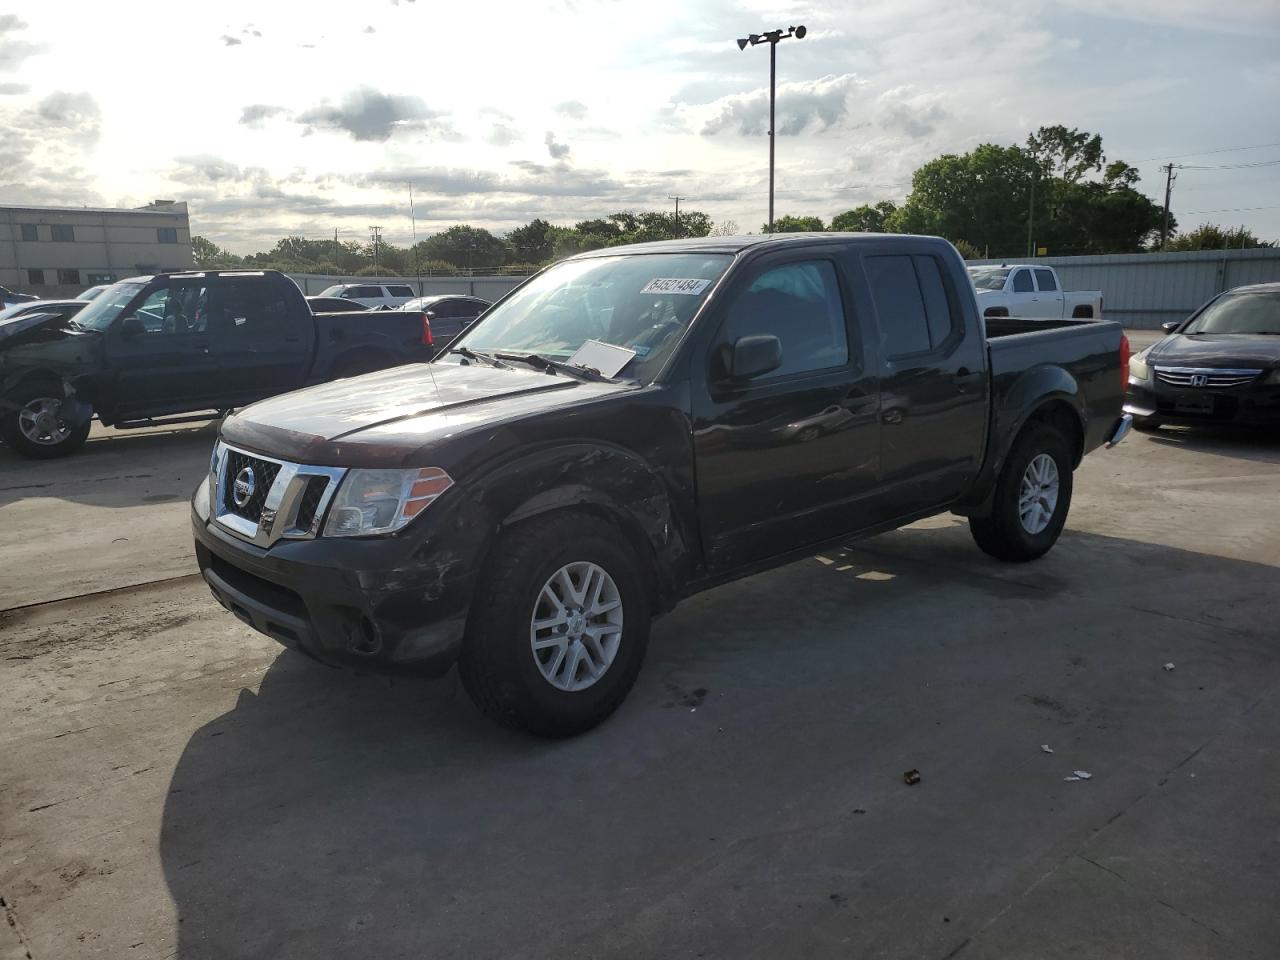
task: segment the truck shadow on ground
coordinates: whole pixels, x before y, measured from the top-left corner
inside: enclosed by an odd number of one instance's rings
[[[1277,576],[1274,567],[1075,532],[1041,563],[1011,568],[977,555],[962,524],[940,517],[931,529],[906,529],[696,596],[658,624],[641,681],[614,719],[569,742],[538,741],[492,727],[468,704],[456,678],[394,683],[337,672],[284,652],[233,709],[193,734],[168,787],[160,841],[164,872],[177,909],[179,959],[244,957],[785,956],[856,947],[903,956],[943,955],[973,935],[1125,805],[1280,679],[1272,629],[1260,625]],[[1275,887],[1276,865],[1264,859],[1240,865],[1237,883]],[[1085,762],[1096,774],[1086,793],[1060,775]],[[1255,767],[1239,790],[1280,773]],[[902,771],[922,769],[924,786],[904,787]],[[1047,758],[1036,745],[1056,743],[1060,756]]]

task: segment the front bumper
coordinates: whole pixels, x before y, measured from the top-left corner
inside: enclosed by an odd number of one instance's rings
[[[1154,378],[1144,381],[1130,378],[1123,410],[1137,418],[1173,424],[1189,425],[1280,426],[1280,384],[1252,383],[1242,387],[1226,388],[1187,388],[1170,385]]]
[[[379,673],[440,675],[449,669],[459,653],[476,576],[473,551],[444,548],[416,524],[394,537],[280,541],[266,549],[236,538],[193,508],[192,521],[197,559],[203,577],[220,604],[250,626],[281,643],[325,663]]]

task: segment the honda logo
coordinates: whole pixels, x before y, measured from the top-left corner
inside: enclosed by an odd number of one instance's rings
[[[1198,388],[1205,387],[1208,383],[1208,375],[1204,374],[1192,374],[1189,380],[1190,386]]]

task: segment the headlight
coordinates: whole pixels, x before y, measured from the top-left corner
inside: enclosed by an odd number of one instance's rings
[[[445,471],[434,467],[417,469],[351,469],[342,481],[331,507],[323,532],[324,537],[363,536],[389,533],[401,529],[452,485],[453,481]]]
[[[1146,381],[1150,379],[1150,369],[1145,359],[1146,351],[1143,351],[1130,359],[1129,371],[1131,379]]]

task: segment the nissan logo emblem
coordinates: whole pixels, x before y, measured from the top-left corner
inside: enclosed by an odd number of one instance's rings
[[[256,478],[252,467],[246,466],[235,475],[232,490],[232,498],[237,507],[244,508],[251,500],[256,490]]]

